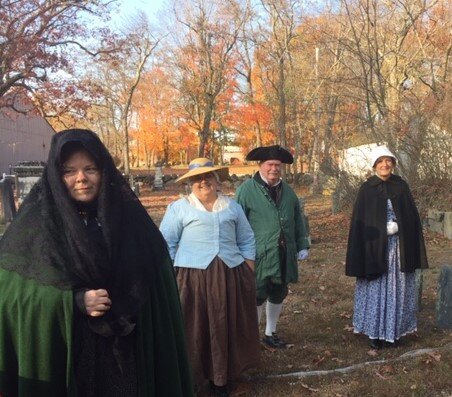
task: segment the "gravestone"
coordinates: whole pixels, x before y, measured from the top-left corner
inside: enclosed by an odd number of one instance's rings
[[[133,187],[132,189],[136,196],[139,197],[140,195],[140,182],[134,182]]]
[[[164,184],[163,183],[163,178],[162,167],[160,166],[156,166],[155,169],[155,177],[153,187],[154,185],[154,189],[159,190],[163,189]]]
[[[332,203],[332,214],[334,215],[339,213],[340,211],[340,194],[338,190],[337,189],[332,193],[331,197]]]
[[[12,172],[13,172],[16,178],[16,193],[20,205],[23,200],[28,194],[35,183],[39,181],[43,172],[44,168],[44,164],[40,162],[31,162],[24,162],[20,163],[12,168]]]
[[[449,239],[452,239],[452,212],[448,211],[444,211],[429,209],[427,217],[427,224],[430,229],[435,232],[443,235]]]
[[[305,202],[304,198],[300,197],[298,199],[300,207],[301,216],[305,223],[306,227],[307,235],[308,235],[309,243],[311,243],[310,229],[308,216],[305,213]]]
[[[3,221],[8,223],[12,221],[16,214],[16,208],[14,198],[14,194],[11,179],[7,178],[0,181],[1,205],[2,210],[1,217]]]
[[[442,265],[441,271],[438,282],[438,293],[436,305],[436,319],[438,328],[445,329],[452,329],[452,265]]]

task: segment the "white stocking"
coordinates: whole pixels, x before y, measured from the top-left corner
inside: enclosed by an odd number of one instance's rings
[[[274,304],[270,302],[267,302],[266,311],[266,326],[265,335],[270,336],[274,333],[276,332],[276,327],[280,316],[281,310],[282,312],[283,303],[278,304]]]

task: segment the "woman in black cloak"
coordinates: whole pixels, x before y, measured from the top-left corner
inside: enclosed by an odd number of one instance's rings
[[[355,203],[350,228],[346,261],[346,275],[356,277],[356,283],[353,322],[355,333],[361,333],[369,336],[371,348],[379,349],[386,345],[393,346],[404,335],[415,332],[417,328],[417,302],[415,270],[428,267],[420,218],[408,185],[401,177],[393,174],[397,159],[385,146],[379,146],[372,151],[371,166],[376,173],[362,184]]]
[[[42,177],[24,201],[17,216],[0,242],[0,366],[0,395],[7,397],[64,396],[192,396],[192,388],[186,352],[179,300],[171,263],[165,243],[158,229],[114,165],[112,158],[95,133],[87,130],[72,129],[58,133],[53,137],[48,160]]]

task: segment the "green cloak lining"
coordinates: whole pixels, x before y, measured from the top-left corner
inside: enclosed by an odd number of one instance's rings
[[[73,292],[43,285],[33,280],[26,279],[16,273],[0,268],[0,396],[5,397],[40,397],[59,396],[76,397],[77,392],[73,374],[72,349]],[[170,264],[166,264],[158,267],[160,271],[156,273],[155,281],[148,291],[148,297],[140,312],[137,324],[136,350],[139,393],[140,397],[166,397],[193,396],[193,391],[189,367],[185,351],[185,342],[177,289]]]

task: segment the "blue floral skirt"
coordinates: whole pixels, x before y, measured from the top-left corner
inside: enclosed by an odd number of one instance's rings
[[[417,331],[417,301],[415,273],[405,273],[400,271],[400,262],[399,239],[398,235],[388,236],[387,258],[388,264],[388,271],[376,280],[369,280],[358,278],[356,283],[354,309],[353,324],[355,333],[361,333],[366,335],[371,339],[379,339],[392,343],[407,334]]]

